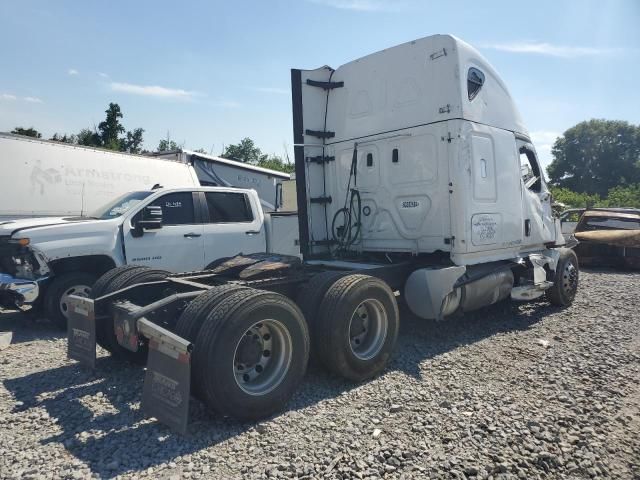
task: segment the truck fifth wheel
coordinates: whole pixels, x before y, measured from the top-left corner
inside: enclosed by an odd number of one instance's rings
[[[358,383],[382,373],[392,354],[400,323],[396,298],[401,295],[411,311],[419,317],[443,321],[455,313],[479,309],[510,297],[521,302],[545,295],[553,305],[570,306],[578,287],[578,262],[573,251],[567,248],[557,219],[552,216],[550,195],[530,137],[503,82],[484,58],[469,45],[450,35],[436,35],[393,47],[334,69],[291,70],[301,258],[269,253],[236,256],[198,272],[171,275],[130,265],[104,275],[93,289],[93,299],[70,296],[69,355],[93,366],[96,341],[117,357],[147,364],[143,401],[146,412],[180,431],[186,428],[189,396],[199,397],[211,409],[242,419],[259,419],[282,409],[301,381],[311,352],[331,372]]]

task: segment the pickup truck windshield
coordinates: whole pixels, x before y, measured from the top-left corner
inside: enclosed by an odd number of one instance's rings
[[[125,194],[119,197],[93,212],[90,217],[98,219],[104,219],[104,220],[118,217],[152,194],[154,192],[148,191],[137,191]]]

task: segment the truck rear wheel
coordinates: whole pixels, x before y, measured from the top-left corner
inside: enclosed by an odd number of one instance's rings
[[[556,269],[553,286],[545,292],[547,299],[554,305],[565,307],[569,306],[573,301],[577,292],[579,275],[579,266],[577,256],[573,250],[568,248],[560,248],[560,257]]]
[[[395,296],[387,284],[378,278],[360,274],[352,274],[337,280],[328,290],[321,304],[314,343],[320,360],[329,370],[352,381],[360,382],[379,374],[385,367],[390,357],[396,342],[399,328],[399,314]]]
[[[145,364],[148,351],[147,345],[141,345],[135,353],[121,346],[118,342],[113,321],[113,316],[110,315],[101,319],[96,325],[96,339],[97,343],[111,353],[114,358],[138,364]],[[100,293],[100,297],[127,287],[140,283],[157,281],[165,279],[170,273],[166,271],[143,266],[131,266],[131,268],[122,268],[106,285]]]
[[[74,295],[90,298],[92,287],[96,279],[96,275],[85,272],[69,272],[57,275],[47,289],[44,298],[44,308],[46,316],[53,324],[62,329],[66,329],[67,323],[68,297]]]
[[[193,368],[196,374],[196,381],[200,383],[205,403],[214,410],[243,420],[253,420],[266,417],[283,408],[303,378],[307,366],[309,350],[309,337],[306,323],[300,309],[285,296],[275,293],[247,288],[233,293],[218,303],[207,317],[196,340],[193,362]]]
[[[326,293],[333,284],[340,278],[346,275],[344,272],[336,271],[327,271],[316,274],[309,281],[300,288],[296,298],[296,302],[303,313],[309,327],[311,337],[312,347],[315,351],[315,346],[313,345],[320,305]]]
[[[125,272],[135,270],[146,269],[147,267],[139,265],[122,265],[124,266],[117,267],[110,270],[105,273],[97,279],[92,288],[92,293],[90,297],[94,299],[104,295],[111,282],[116,278]]]

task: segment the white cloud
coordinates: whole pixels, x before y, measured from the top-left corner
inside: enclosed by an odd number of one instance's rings
[[[365,12],[386,11],[394,11],[404,6],[404,2],[389,0],[311,0],[307,0],[312,3],[343,10],[348,10]]]
[[[28,96],[23,98],[24,100],[24,101],[32,103],[43,103],[43,102],[40,98]]]
[[[159,86],[148,86],[138,85],[127,83],[114,82],[110,83],[111,91],[127,93],[135,95],[149,96],[163,98],[169,98],[186,100],[190,100],[198,95],[196,92],[170,88]]]
[[[103,72],[98,72],[98,75],[103,78],[109,78],[109,75]]]
[[[18,98],[14,95],[5,93],[1,93],[3,94],[0,94],[0,100],[8,100],[13,101],[17,99]]]
[[[79,74],[78,70],[72,68],[67,71],[68,75],[73,76],[77,75]]]
[[[621,49],[571,46],[554,45],[543,42],[514,42],[510,43],[486,44],[480,46],[484,48],[516,53],[535,54],[566,58],[586,56],[598,56],[619,53]]]
[[[285,88],[271,87],[251,87],[251,90],[253,90],[257,92],[275,94],[289,94],[290,90]]]

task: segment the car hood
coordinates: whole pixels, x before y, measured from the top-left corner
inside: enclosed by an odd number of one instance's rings
[[[640,230],[594,230],[590,231],[575,232],[574,237],[580,241],[607,244],[622,247],[640,247]]]
[[[51,226],[90,222],[98,222],[98,220],[93,220],[86,217],[43,217],[39,218],[33,218],[5,221],[0,222],[0,236],[10,236],[17,233],[36,228]]]

